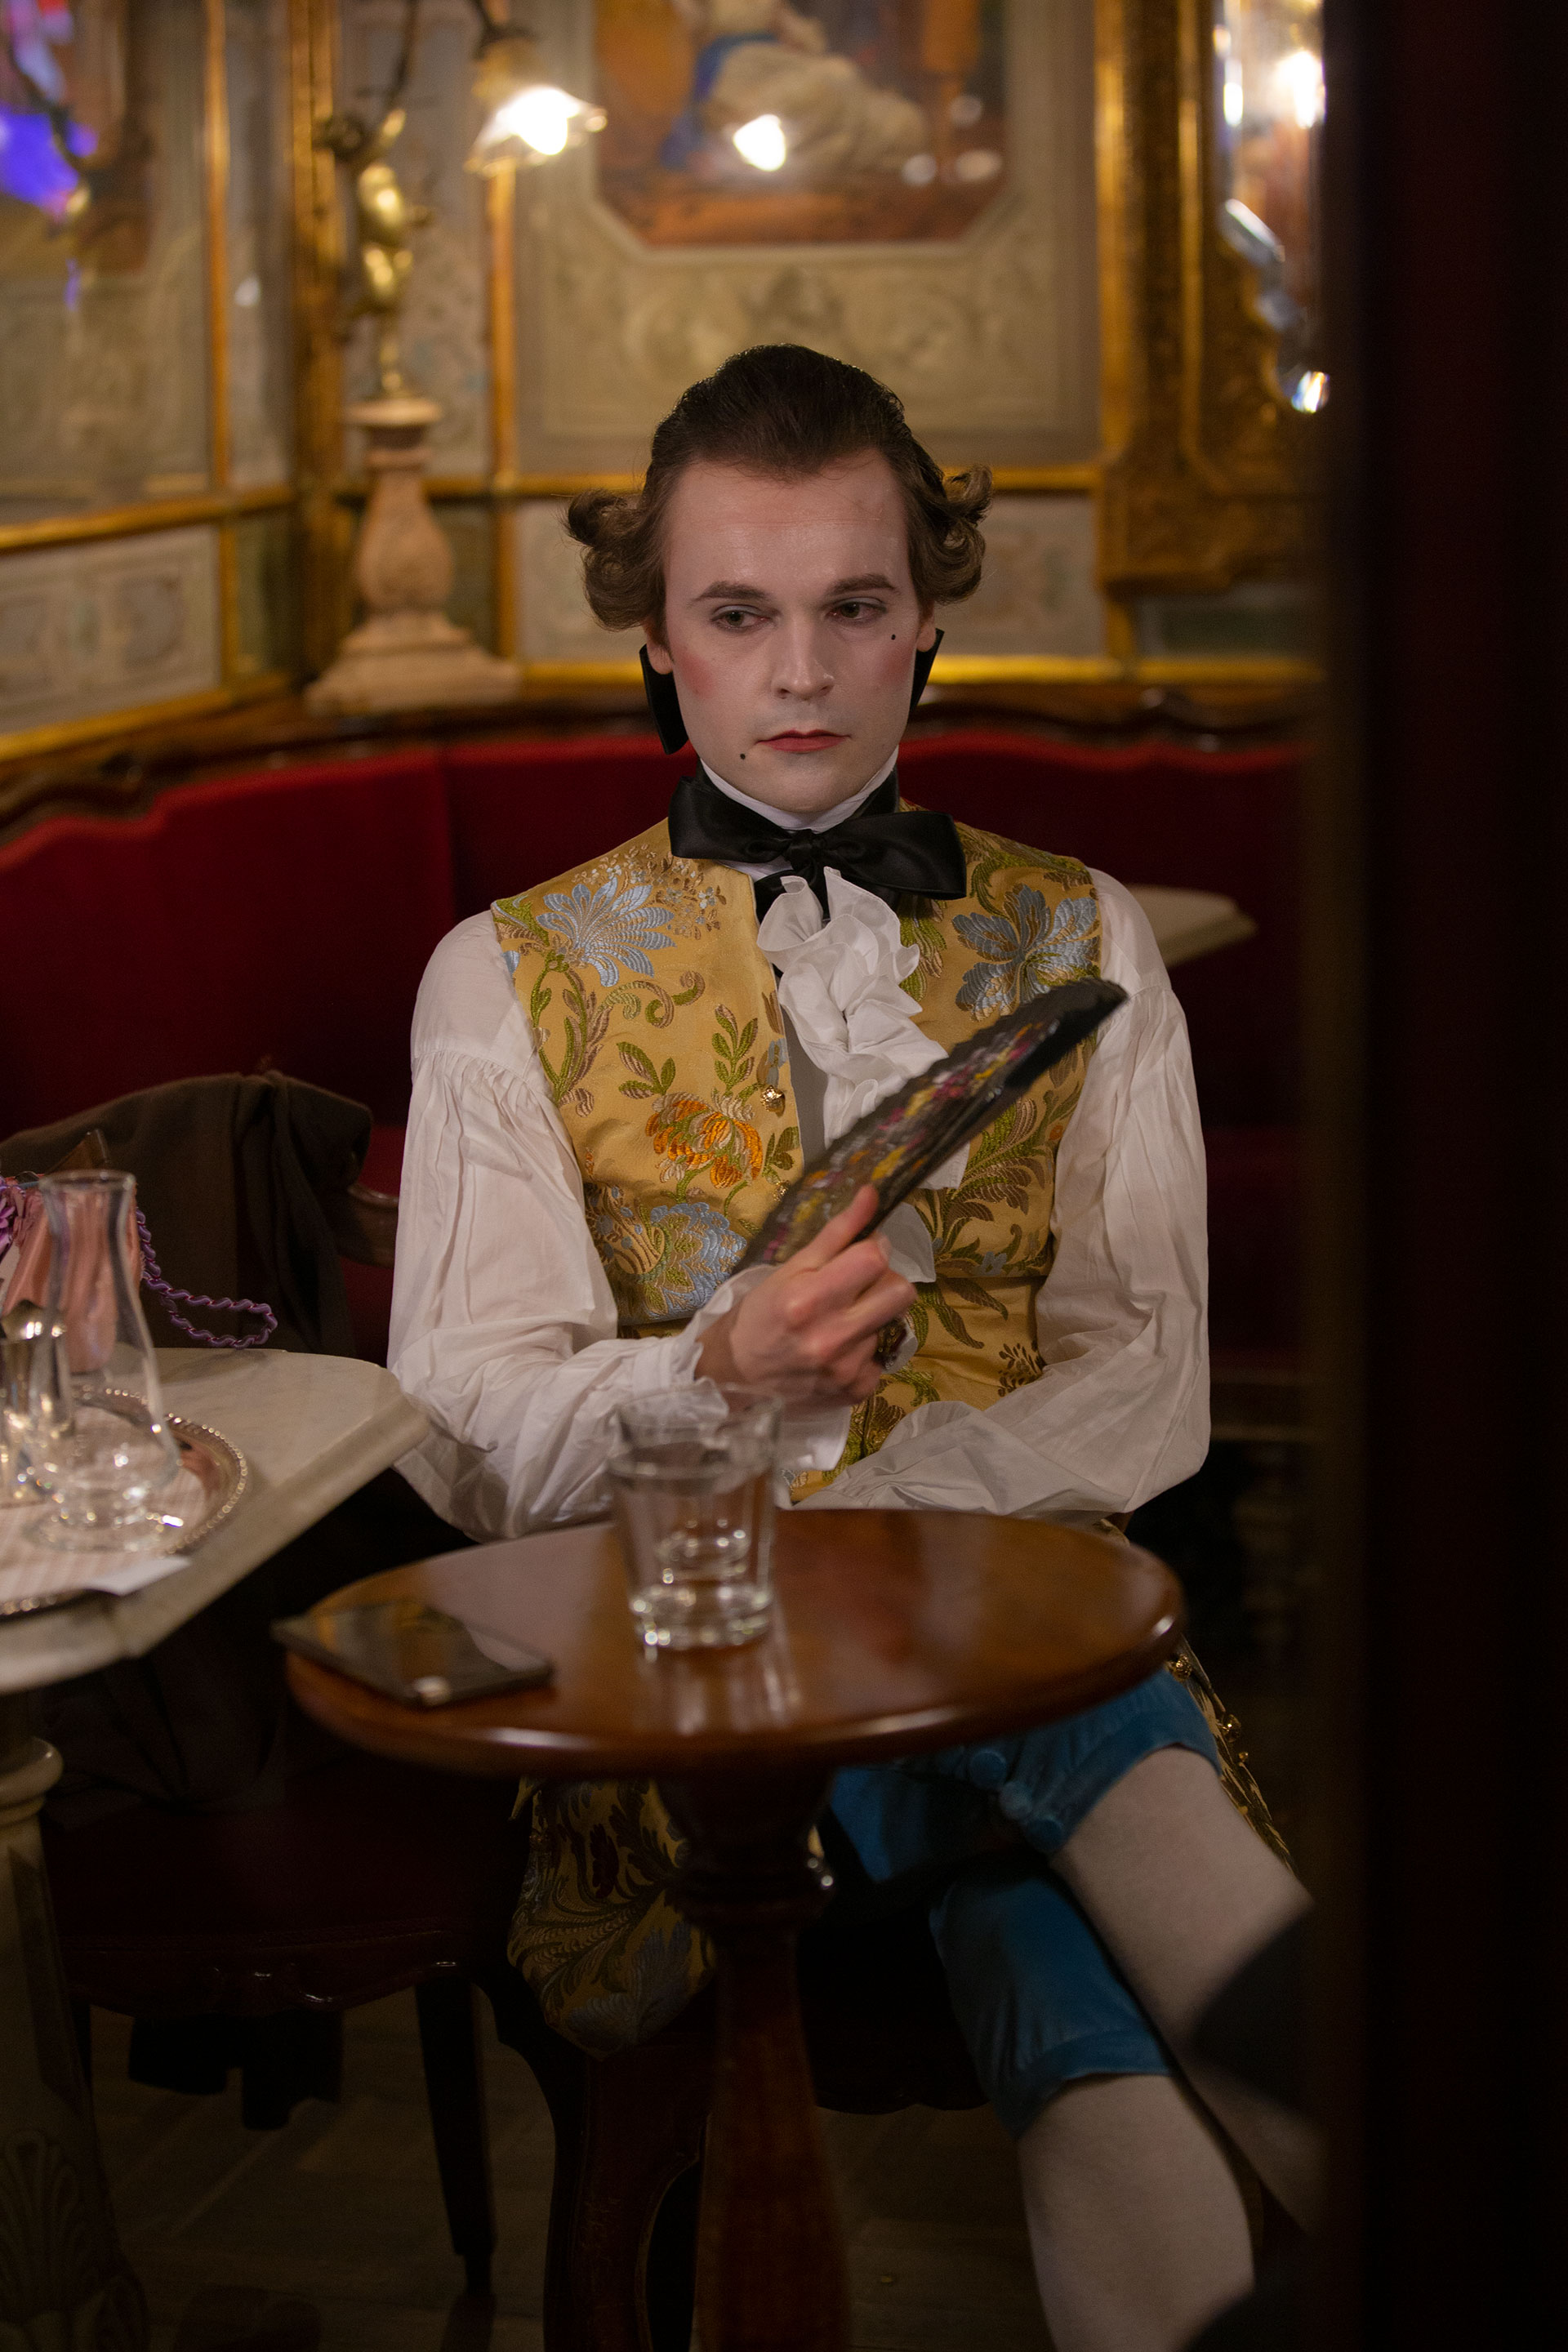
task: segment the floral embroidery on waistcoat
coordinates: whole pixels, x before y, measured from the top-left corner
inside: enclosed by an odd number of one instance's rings
[[[1025,885],[1017,890],[1005,915],[962,915],[954,919],[954,930],[984,958],[966,972],[958,991],[957,1003],[982,1021],[1000,1016],[1054,987],[1083,975],[1083,944],[1098,928],[1098,909],[1092,902],[1065,899],[1051,908],[1036,889]]]
[[[556,1104],[586,1113],[595,1107],[591,1076],[616,1017],[645,1019],[655,1030],[669,1028],[679,1011],[702,996],[706,981],[700,970],[680,971],[675,988],[660,982],[651,959],[682,940],[696,940],[717,929],[724,904],[723,891],[702,881],[703,868],[674,857],[648,835],[564,880],[571,887],[498,900],[492,910],[497,934],[520,997],[523,996],[540,1044],[542,1064]],[[589,975],[607,992],[601,997]]]
[[[620,1084],[622,1095],[655,1100],[645,1131],[661,1154],[658,1176],[682,1200],[692,1179],[701,1174],[728,1196],[759,1177],[773,1182],[793,1166],[799,1136],[792,1126],[764,1139],[745,1113],[753,1097],[774,1086],[784,1057],[782,1038],[771,1041],[760,1067],[754,1066],[759,1022],[754,1017],[742,1025],[722,1003],[715,1010],[716,1029],[710,1041],[717,1084],[707,1100],[678,1088],[673,1057],[658,1068],[639,1046],[622,1041],[618,1052],[633,1076]]]
[[[930,984],[941,975],[943,966],[943,931],[934,914],[935,902],[919,898],[905,901],[906,908],[915,911],[905,911],[900,918],[900,944],[917,949],[918,962],[900,985],[920,1003],[924,1001]]]
[[[733,1268],[752,1234],[798,1167],[799,1139],[784,1091],[784,1043],[772,973],[756,945],[750,886],[721,868],[672,856],[662,825],[572,875],[496,905],[497,938],[513,963],[513,986],[535,1029],[542,1060],[584,1177],[585,1214],[625,1330],[686,1322]]]
[[[645,1212],[628,1199],[623,1186],[585,1186],[588,1224],[623,1321],[685,1321],[694,1315],[739,1262],[748,1237],[735,1229],[719,1207],[690,1201],[656,1203]]]
[[[960,939],[983,959],[965,971],[957,992],[957,1004],[980,1022],[994,1019],[1055,986],[1094,974],[1098,971],[1099,908],[1094,896],[1081,894],[1086,870],[1072,860],[1051,856],[995,836],[974,835],[962,828],[971,857],[969,891],[979,910],[955,915],[952,925]],[[1004,881],[1000,901],[993,886],[1011,869],[1032,869],[1040,878],[1068,887],[1068,894],[1052,902],[1033,881],[1020,880],[1009,890]]]
[[[602,2055],[645,2039],[673,2017],[712,1971],[712,1950],[682,1917],[670,1898],[668,1885],[685,1853],[652,1784],[647,1780],[618,1783],[571,1781],[523,1784],[532,1804],[529,1859],[509,1944],[509,1956],[532,1989],[547,2017],[580,2047]]]
[[[546,893],[542,900],[542,924],[560,943],[565,961],[592,964],[605,987],[619,983],[621,961],[636,974],[651,979],[654,971],[647,949],[661,950],[669,944],[670,930],[660,908],[647,905],[651,888],[646,884],[618,890],[613,877],[593,891],[585,881],[578,884],[568,893]]]

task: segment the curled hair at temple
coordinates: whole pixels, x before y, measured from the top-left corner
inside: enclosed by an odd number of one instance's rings
[[[664,638],[664,529],[669,501],[685,467],[703,459],[785,479],[801,479],[872,449],[883,455],[893,473],[905,505],[910,577],[921,608],[968,597],[979,584],[985,544],[979,526],[992,496],[989,468],[975,467],[949,478],[913,436],[897,395],[862,370],[797,344],[758,346],[734,356],[712,375],[689,387],[655,433],[645,480],[637,493],[585,490],[570,502],[566,527],[584,547],[584,591],[596,619],[609,630],[644,626],[658,643]]]

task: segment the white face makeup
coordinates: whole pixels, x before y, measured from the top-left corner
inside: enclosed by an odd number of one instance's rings
[[[907,724],[915,654],[935,643],[935,618],[920,611],[910,575],[904,504],[892,471],[879,452],[868,451],[804,479],[783,480],[703,460],[691,463],[677,483],[668,516],[665,551],[667,645],[647,641],[652,666],[674,676],[692,745],[706,766],[748,796],[798,814],[816,814],[855,795],[889,759]]]

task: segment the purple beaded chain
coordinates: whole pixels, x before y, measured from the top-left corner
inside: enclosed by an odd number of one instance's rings
[[[222,1299],[172,1287],[163,1276],[142,1213],[138,1207],[135,1213],[142,1260],[142,1286],[162,1298],[170,1320],[177,1328],[204,1344],[216,1349],[247,1349],[266,1345],[277,1328],[277,1317],[267,1304],[245,1299]],[[195,1307],[251,1314],[263,1319],[264,1328],[249,1337],[221,1336],[198,1328],[174,1311],[174,1300]]]
[[[175,1328],[201,1343],[217,1349],[242,1350],[264,1346],[278,1328],[276,1314],[262,1301],[218,1298],[173,1287],[163,1276],[142,1211],[135,1211],[142,1263],[142,1286],[163,1300],[169,1318]],[[247,1337],[223,1336],[200,1328],[174,1311],[175,1300],[190,1306],[254,1315],[261,1319],[264,1328]],[[13,1239],[17,1215],[16,1202],[11,1185],[0,1181],[0,1259],[4,1256]]]

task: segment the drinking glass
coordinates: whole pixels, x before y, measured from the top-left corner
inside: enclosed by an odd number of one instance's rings
[[[34,1530],[36,1540],[71,1550],[162,1549],[174,1525],[160,1507],[160,1497],[178,1474],[179,1454],[165,1420],[156,1359],[140,1303],[133,1219],[134,1179],[118,1171],[90,1171],[47,1175],[39,1181],[52,1243],[46,1310],[68,1381],[68,1400],[47,1402],[46,1351],[37,1351],[27,1441],[29,1470],[57,1502],[56,1513]]]
[[[765,1631],[771,1612],[775,1465],[779,1447],[780,1399],[761,1391],[701,1381],[689,1390],[662,1392],[617,1408],[617,1443],[608,1464],[635,1619],[648,1647],[676,1649],[727,1647],[753,1640]]]
[[[36,1506],[47,1497],[31,1468],[41,1430],[70,1417],[68,1374],[63,1370],[59,1348],[64,1333],[32,1299],[23,1299],[0,1317],[0,1508]]]

